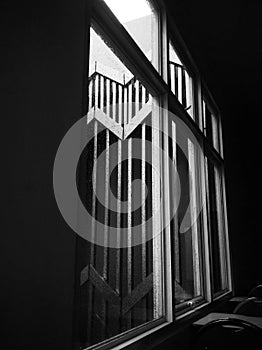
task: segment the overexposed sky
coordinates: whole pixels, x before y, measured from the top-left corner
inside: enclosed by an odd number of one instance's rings
[[[105,2],[121,23],[123,23],[142,17],[152,14],[152,11],[149,5],[146,0],[104,0]]]

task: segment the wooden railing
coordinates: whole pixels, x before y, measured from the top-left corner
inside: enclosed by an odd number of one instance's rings
[[[179,101],[184,107],[192,117],[193,115],[193,91],[192,80],[184,66],[181,65],[170,61],[169,64],[170,74],[171,86],[171,90],[177,97]]]
[[[123,124],[127,124],[135,115],[149,100],[149,94],[145,87],[134,77],[125,84],[122,84],[95,71],[89,79],[89,90],[88,88],[89,96],[89,110],[93,107],[99,108],[106,113],[107,116],[121,125]],[[131,103],[133,104],[132,110],[128,109]]]

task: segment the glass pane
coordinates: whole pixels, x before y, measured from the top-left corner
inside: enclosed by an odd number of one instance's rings
[[[215,113],[213,113],[211,109],[204,99],[203,102],[203,120],[204,132],[207,137],[210,141],[215,149],[219,152],[220,152],[220,137],[219,122],[218,118]]]
[[[226,247],[223,208],[222,184],[220,172],[218,167],[210,160],[207,161],[208,175],[208,193],[209,203],[209,224],[211,239],[212,268],[212,276],[213,292],[216,293],[226,289],[228,284],[227,279],[227,270]]]
[[[83,203],[92,217],[92,222],[89,228],[94,239],[100,234],[105,246],[87,243],[85,267],[82,272],[88,276],[81,289],[80,334],[82,347],[91,346],[127,331],[133,328],[163,317],[162,288],[162,253],[161,244],[157,245],[151,233],[155,230],[153,218],[154,212],[154,203],[158,189],[152,186],[154,160],[152,149],[148,146],[154,142],[151,127],[152,111],[143,112],[151,102],[150,94],[117,57],[92,27],[90,38],[90,63],[88,92],[89,96],[88,132],[91,136],[88,144],[81,156],[80,163],[87,164],[86,172],[78,174],[87,188],[79,193]],[[142,241],[137,245],[134,237],[135,229]],[[122,137],[131,126],[131,131],[127,137]],[[123,243],[126,233],[128,245]],[[141,120],[142,113],[145,113],[145,119]],[[95,118],[91,119],[92,113],[93,109]],[[103,224],[102,231],[99,224]],[[110,239],[111,245],[107,245]]]
[[[157,68],[156,54],[157,50],[157,37],[158,27],[157,12],[148,0],[104,0],[108,6],[128,32],[152,64]]]
[[[212,135],[213,145],[215,149],[219,152],[219,134],[218,121],[217,117],[213,114],[212,115]]]
[[[179,131],[172,121],[172,156],[177,170],[180,183],[181,193],[179,199],[177,198],[178,194],[176,186],[174,174],[171,174],[171,187],[173,191],[171,205],[178,208],[177,213],[172,222],[171,230],[173,241],[173,247],[175,279],[175,303],[178,305],[202,295],[201,264],[201,251],[200,228],[199,219],[195,220],[197,216],[198,201],[197,178],[197,159],[196,148],[193,142],[180,135],[180,145],[176,144]],[[187,212],[191,223],[184,229],[182,229],[182,224]]]
[[[170,41],[169,46],[169,66],[170,74],[171,90],[177,97],[179,101],[184,107],[192,118],[194,119],[194,110],[193,87],[193,81],[191,76],[188,71],[183,64],[176,52],[175,48]]]

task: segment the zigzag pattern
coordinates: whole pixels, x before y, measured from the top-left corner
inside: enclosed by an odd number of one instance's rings
[[[80,284],[81,286],[85,284],[89,280],[95,287],[103,296],[105,300],[106,300],[110,303],[110,307],[114,309],[113,311],[118,315],[123,316],[133,308],[142,298],[148,294],[153,287],[153,272],[149,275],[138,285],[134,288],[130,294],[126,296],[122,299],[120,295],[113,289],[109,286],[92,265],[88,265],[81,271]]]

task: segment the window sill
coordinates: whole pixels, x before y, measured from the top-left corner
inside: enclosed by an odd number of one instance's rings
[[[216,300],[211,303],[206,302],[199,305],[185,313],[177,317],[174,322],[166,322],[160,325],[121,344],[117,346],[112,348],[112,350],[118,350],[122,349],[131,350],[136,350],[140,349],[147,350],[152,350],[164,343],[176,338],[181,332],[192,325],[198,319],[203,317],[207,314],[219,308],[227,302],[232,297],[232,293],[233,292],[229,291],[224,294]]]

